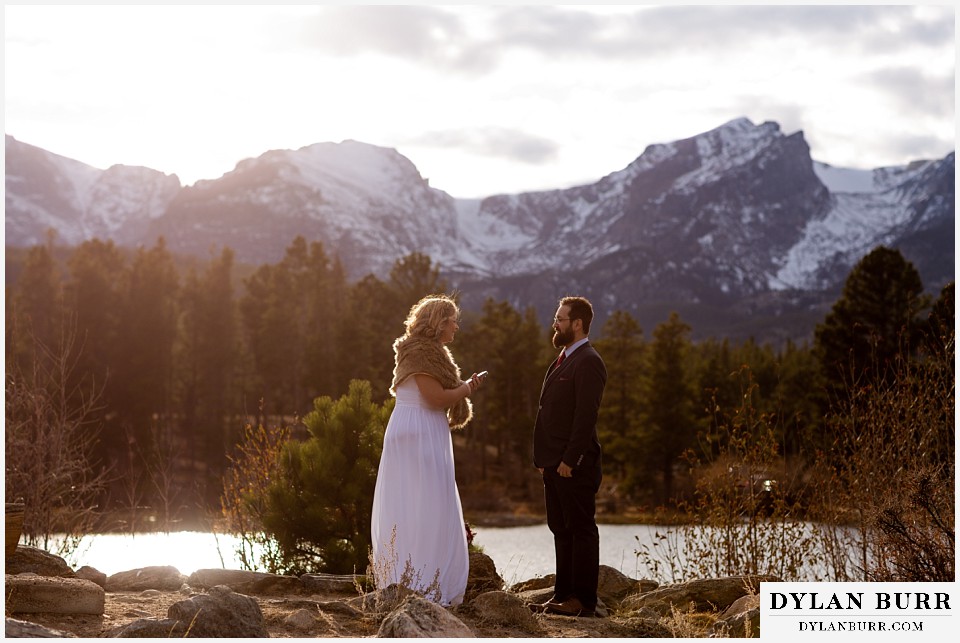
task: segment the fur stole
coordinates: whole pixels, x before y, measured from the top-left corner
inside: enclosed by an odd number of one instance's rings
[[[409,335],[398,338],[394,343],[395,363],[393,382],[390,388],[391,395],[396,395],[396,387],[413,374],[425,374],[437,379],[445,389],[455,388],[462,385],[460,370],[448,348],[436,340]],[[447,417],[450,428],[461,429],[472,419],[472,402],[467,398],[463,398],[447,409]]]

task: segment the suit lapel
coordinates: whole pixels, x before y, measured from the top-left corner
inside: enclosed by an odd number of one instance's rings
[[[557,374],[568,369],[571,365],[573,361],[583,354],[582,351],[591,345],[589,341],[578,347],[572,354],[567,356],[559,367],[555,367],[555,361],[549,368],[544,381],[541,391],[541,397],[549,384],[556,379]]]

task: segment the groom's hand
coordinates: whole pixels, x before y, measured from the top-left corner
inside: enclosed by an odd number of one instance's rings
[[[558,474],[562,477],[572,477],[572,473],[573,469],[565,463],[561,461],[557,469]]]

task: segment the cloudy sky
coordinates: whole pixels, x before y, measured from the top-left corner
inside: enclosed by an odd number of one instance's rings
[[[689,137],[744,115],[756,123],[773,120],[788,134],[802,129],[815,159],[845,167],[871,168],[943,156],[955,148],[955,15],[953,7],[928,5],[674,6],[446,6],[293,5],[289,6],[5,6],[5,131],[19,140],[103,169],[117,163],[145,166],[178,175],[184,184],[221,176],[243,159],[274,149],[294,149],[314,143],[351,139],[399,150],[437,187],[459,198],[565,187],[594,181],[631,163],[648,145]]]

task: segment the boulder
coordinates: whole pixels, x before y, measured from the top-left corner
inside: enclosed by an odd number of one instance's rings
[[[75,637],[72,633],[64,632],[59,630],[53,629],[37,624],[7,617],[5,620],[5,638],[54,638]]]
[[[312,594],[318,594],[341,593],[346,594],[357,593],[359,584],[357,577],[350,575],[310,574],[302,574],[300,579],[306,592]]]
[[[529,605],[538,604],[542,604],[554,597],[553,585],[549,587],[542,589],[532,589],[519,592],[517,595],[526,606],[530,609]],[[609,610],[603,599],[599,595],[596,607],[596,613],[598,617],[605,618],[610,615]]]
[[[275,575],[267,573],[242,570],[212,568],[195,570],[186,580],[188,585],[205,589],[219,585],[232,586],[256,581]]]
[[[537,589],[528,589],[523,591],[517,592],[518,597],[526,604],[541,604],[553,598],[554,594],[553,586],[552,583],[549,587]]]
[[[305,589],[302,582],[298,577],[281,575],[270,575],[266,577],[249,583],[243,583],[231,586],[236,592],[253,595],[279,595],[300,594],[304,593]]]
[[[756,594],[749,594],[737,600],[721,614],[712,626],[709,634],[709,638],[760,638],[760,596]]]
[[[108,592],[139,591],[150,589],[170,591],[178,591],[187,578],[174,567],[170,566],[152,566],[116,573],[107,578],[106,588]]]
[[[659,587],[657,582],[650,580],[637,580],[629,577],[609,566],[600,565],[599,569],[598,590],[598,596],[606,605],[617,605],[627,596],[632,594],[648,592]]]
[[[5,563],[5,573],[11,575],[23,573],[34,573],[40,576],[75,578],[76,574],[63,558],[40,549],[24,545],[19,545],[14,553],[7,557]]]
[[[510,592],[519,593],[531,590],[539,590],[549,588],[552,590],[555,584],[555,574],[549,574],[542,577],[538,577],[514,584],[510,588]]]
[[[11,613],[33,613],[86,614],[100,615],[104,613],[105,599],[103,587],[85,579],[38,576],[33,574],[24,574],[15,576],[6,575],[5,583],[6,610]]]
[[[283,620],[286,626],[299,631],[308,631],[312,629],[316,626],[317,618],[317,610],[298,609]]]
[[[105,589],[106,587],[107,578],[106,574],[90,566],[84,566],[76,570],[76,577],[91,581]]]
[[[620,605],[623,610],[632,611],[648,607],[663,615],[669,615],[673,609],[684,611],[691,609],[698,612],[722,612],[732,605],[737,599],[749,594],[758,594],[760,582],[778,582],[779,578],[772,576],[749,575],[710,579],[695,580],[683,583],[663,586],[648,592],[626,597]]]
[[[300,599],[278,598],[280,599],[266,599],[260,603],[273,607],[282,607],[293,610],[304,609],[308,610],[315,614],[319,611],[327,614],[357,618],[362,617],[362,612],[343,601],[323,601]]]
[[[356,618],[362,615],[362,613],[353,607],[342,601],[318,601],[317,606],[319,610],[325,613]]]
[[[358,585],[355,577],[351,575],[304,574],[299,577],[241,570],[217,569],[200,569],[190,575],[187,581],[190,586],[195,587],[208,588],[219,585],[229,586],[235,591],[246,594],[261,595],[312,594],[347,593],[356,594]]]
[[[461,621],[446,609],[415,594],[407,597],[401,605],[387,616],[382,623],[377,634],[377,638],[474,638],[475,634]]]
[[[476,597],[469,606],[481,623],[501,627],[511,627],[519,629],[531,636],[541,635],[542,631],[538,622],[529,608],[518,595],[502,591],[490,591]]]
[[[636,580],[607,565],[600,565],[598,580],[598,599],[607,606],[616,606],[625,598],[630,595],[652,591],[658,587],[658,582],[651,580]],[[542,602],[552,597],[552,592],[555,582],[555,573],[542,577],[538,577],[514,584],[510,589],[512,592],[526,596],[529,602]],[[540,594],[525,594],[534,590],[545,590],[550,589],[550,595],[544,595],[543,600],[535,600]]]
[[[469,552],[469,570],[467,583],[463,601],[468,602],[477,596],[486,592],[502,590],[506,584],[498,573],[494,561],[488,556],[480,552]]]
[[[187,625],[188,636],[203,638],[264,638],[268,636],[262,612],[255,598],[235,593],[228,586],[215,586],[206,594],[199,595],[172,605],[168,608],[168,617]]]

